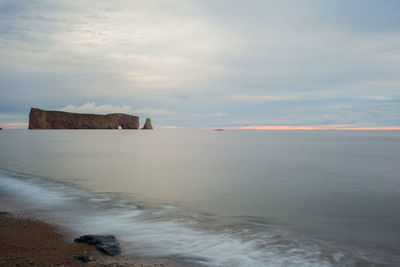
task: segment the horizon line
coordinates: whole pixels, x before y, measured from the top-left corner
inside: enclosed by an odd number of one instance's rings
[[[211,130],[215,129],[232,130],[272,130],[270,131],[279,130],[301,130],[305,131],[322,130],[352,131],[393,131],[400,130],[400,126],[367,126],[356,124],[332,124],[330,125],[311,125],[313,126],[305,125],[265,125],[239,126],[217,127],[192,127],[169,125],[164,125],[156,126],[153,128],[166,129],[198,129]],[[3,123],[0,122],[0,126],[4,129],[27,129],[28,123],[15,122]]]

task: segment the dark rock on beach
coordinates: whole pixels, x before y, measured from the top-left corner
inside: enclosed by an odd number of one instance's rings
[[[114,235],[83,235],[78,238],[74,239],[74,242],[80,242],[89,244],[94,245],[97,249],[106,254],[112,256],[118,255],[121,253],[120,244],[118,240],[116,239]]]
[[[5,216],[11,215],[11,213],[3,211],[0,211],[0,215],[7,215]]]
[[[72,113],[59,111],[47,111],[35,108],[31,108],[29,116],[29,129],[118,129],[119,127],[123,129],[139,129],[139,117],[120,113],[110,114],[105,115]]]
[[[83,254],[79,254],[77,255],[73,255],[72,258],[74,258],[83,262],[86,263],[89,261],[89,257],[87,255]]]
[[[153,129],[151,122],[151,119],[150,118],[146,118],[145,124],[144,125],[142,129]]]

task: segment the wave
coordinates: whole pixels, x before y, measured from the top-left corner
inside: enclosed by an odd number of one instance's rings
[[[170,257],[183,262],[191,262],[208,266],[316,266],[396,264],[400,262],[399,257],[384,255],[370,249],[347,246],[330,241],[319,240],[306,234],[292,231],[283,226],[276,225],[253,218],[236,218],[227,222],[219,219],[215,216],[187,210],[168,205],[139,205],[127,197],[112,192],[94,193],[71,184],[41,177],[0,169],[0,188],[10,200],[20,205],[33,215],[50,221],[68,229],[77,235],[86,234],[115,234],[123,245],[123,254],[135,256]]]

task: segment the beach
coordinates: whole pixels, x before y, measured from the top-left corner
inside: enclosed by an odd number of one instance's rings
[[[88,244],[71,242],[73,241],[69,236],[56,226],[22,215],[16,215],[6,212],[0,212],[0,266],[7,266],[85,266],[130,266],[151,267],[171,266],[176,267],[185,265],[176,263],[167,259],[136,258],[121,256],[111,257],[103,254],[96,250],[94,246]],[[77,259],[73,258],[73,255],[88,255],[89,262],[85,263]]]

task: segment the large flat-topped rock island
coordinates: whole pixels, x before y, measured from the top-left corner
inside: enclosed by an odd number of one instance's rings
[[[105,115],[72,113],[60,111],[48,111],[35,108],[31,108],[29,116],[29,129],[139,129],[139,117],[120,113],[110,114]]]

